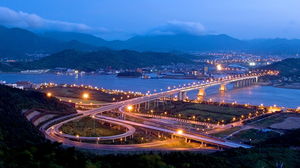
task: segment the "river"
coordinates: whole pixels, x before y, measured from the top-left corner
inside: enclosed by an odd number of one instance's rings
[[[18,81],[29,81],[35,83],[51,82],[61,84],[82,84],[89,85],[111,89],[117,89],[131,91],[138,91],[144,93],[151,90],[152,94],[155,88],[158,92],[161,89],[166,90],[168,86],[176,86],[189,83],[198,82],[194,80],[178,79],[151,79],[129,78],[120,78],[110,75],[86,75],[77,77],[69,75],[41,74],[31,74],[9,73],[0,73],[0,80],[6,81],[8,83],[14,83]],[[291,108],[296,108],[300,106],[300,90],[292,89],[278,88],[270,86],[254,86],[243,88],[235,89],[234,90],[232,86],[228,86],[228,91],[224,94],[220,94],[217,87],[208,88],[206,92],[207,94],[206,98],[210,98],[214,101],[219,101],[232,102],[236,101],[239,103],[247,103],[257,105],[261,104],[268,105],[273,105],[275,104],[279,106]],[[190,93],[188,97],[195,98],[197,93],[198,92],[194,91]]]

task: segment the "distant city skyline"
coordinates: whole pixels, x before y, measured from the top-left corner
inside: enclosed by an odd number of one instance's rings
[[[162,1],[154,0],[130,0],[126,1],[114,0],[88,0],[90,1],[78,0],[74,1],[68,0],[48,0],[44,1],[32,0],[23,1],[21,0],[2,0],[0,3],[0,24],[5,26],[14,27],[19,27],[37,31],[69,31],[90,33],[106,39],[125,39],[135,35],[156,34],[192,34],[196,35],[207,34],[226,34],[241,39],[268,38],[300,38],[300,12],[298,8],[300,5],[300,1],[294,0],[285,1],[275,0],[267,0],[263,1],[255,0],[247,0],[243,1],[233,0],[224,1],[218,0],[213,1],[205,0],[190,0],[186,1],[174,0],[166,0]]]

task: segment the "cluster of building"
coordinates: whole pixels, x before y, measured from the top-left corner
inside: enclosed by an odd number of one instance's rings
[[[26,89],[32,89],[37,88],[41,85],[40,84],[36,84],[26,81],[19,81],[15,83],[8,83],[5,81],[1,81],[0,79],[0,84],[3,85],[9,86],[14,88],[23,89],[21,90]]]

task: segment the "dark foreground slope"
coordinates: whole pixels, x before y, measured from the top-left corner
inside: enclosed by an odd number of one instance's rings
[[[67,105],[60,103],[57,99],[53,98],[47,98],[43,93],[32,91],[25,91],[18,89],[13,88],[2,85],[0,85],[0,134],[3,140],[5,138],[4,144],[8,146],[21,146],[28,143],[37,143],[43,139],[35,127],[32,126],[25,118],[22,114],[22,110],[36,108],[44,109],[50,111],[62,112],[67,113],[73,113],[76,111]]]
[[[290,146],[300,146],[299,139],[300,130],[296,130],[261,144],[251,149],[233,149],[221,152],[206,155],[198,153],[181,152],[169,153],[156,153],[121,155],[112,155],[98,156],[77,151],[72,148],[67,149],[61,147],[57,144],[53,144],[46,142],[42,135],[29,123],[25,119],[20,112],[21,109],[35,107],[42,107],[48,110],[54,110],[71,111],[73,110],[60,103],[55,99],[50,99],[39,93],[30,91],[24,91],[10,88],[0,85],[0,168],[118,168],[122,167],[147,168],[262,168],[272,168],[279,164],[283,163],[284,167],[295,168],[300,164],[300,153],[296,150],[290,149]]]

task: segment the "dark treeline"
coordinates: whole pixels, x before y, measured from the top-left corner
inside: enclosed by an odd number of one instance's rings
[[[28,69],[51,69],[59,67],[65,68],[69,68],[87,71],[95,71],[99,69],[110,69],[108,68],[117,69],[132,69],[151,66],[155,66],[175,64],[182,63],[192,64],[193,63],[191,55],[183,54],[162,53],[156,52],[140,52],[129,50],[116,50],[104,49],[91,52],[86,52],[75,50],[66,50],[44,57],[38,60],[31,62],[22,62],[12,63],[5,65],[0,63],[0,70],[5,71],[18,71]]]
[[[280,72],[280,74],[278,75],[283,76],[290,77],[295,76],[299,77],[300,75],[300,58],[290,58],[283,60],[279,62],[274,63],[270,65],[264,67],[262,68],[267,69],[276,70]]]

